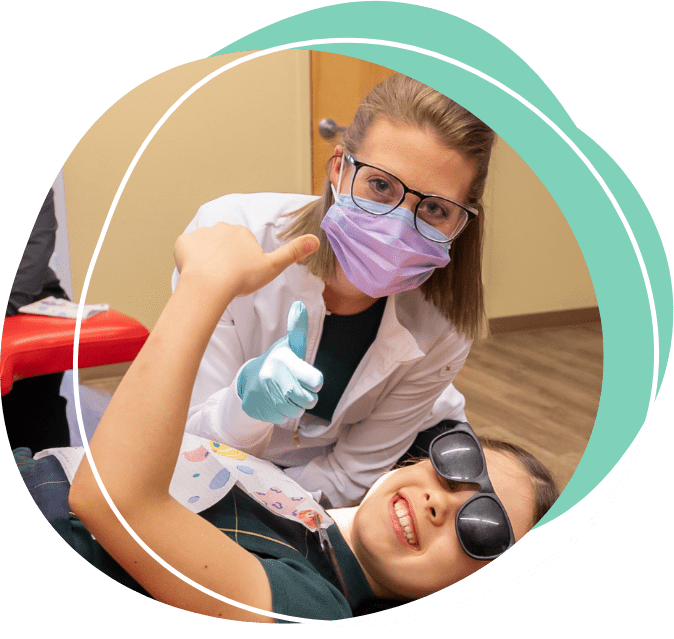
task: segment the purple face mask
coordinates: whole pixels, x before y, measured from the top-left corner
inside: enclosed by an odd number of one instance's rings
[[[415,228],[413,212],[400,207],[384,215],[375,215],[362,210],[349,194],[337,194],[335,203],[328,210],[321,224],[345,274],[351,283],[368,296],[377,298],[417,288],[429,278],[435,268],[446,266],[450,262],[449,251],[450,245],[444,235],[419,219],[417,223],[424,226],[424,232],[446,243],[442,244],[430,241],[421,235]],[[379,204],[368,200],[368,208],[375,211]],[[389,207],[383,206],[382,213]]]

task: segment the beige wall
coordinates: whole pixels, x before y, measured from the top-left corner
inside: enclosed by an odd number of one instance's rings
[[[94,271],[86,302],[106,302],[152,328],[170,293],[173,243],[196,212],[199,205],[228,192],[311,192],[310,80],[308,51],[286,51],[254,60],[227,71],[194,94],[172,115],[149,145],[127,185],[112,220]],[[500,139],[495,151],[486,201],[488,207],[485,276],[488,316],[495,317],[595,306],[596,301],[585,263],[567,223],[547,191],[519,157]],[[64,167],[74,297],[79,300],[89,263],[115,192],[137,149],[166,110],[194,83],[241,55],[230,55],[189,63],[152,79],[122,98],[101,117],[74,150]]]
[[[494,152],[485,199],[487,208],[485,254],[483,273],[486,291],[486,309],[489,318],[592,307],[597,305],[594,290],[584,259],[568,223],[547,190],[525,163],[503,140],[498,139]]]
[[[306,51],[287,51],[248,62],[225,72],[194,94],[171,116],[148,146],[126,186],[110,225],[91,279],[86,303],[106,302],[152,328],[169,296],[173,244],[201,204],[228,192],[280,191],[291,192],[310,192],[309,57]],[[229,55],[186,64],[150,80],[123,97],[98,120],[74,150],[64,167],[64,172],[74,294],[79,301],[89,263],[118,185],[136,152],[157,121],[176,100],[197,81],[241,55]]]

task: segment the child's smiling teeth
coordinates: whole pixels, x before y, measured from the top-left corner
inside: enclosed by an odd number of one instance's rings
[[[417,541],[411,517],[408,511],[406,501],[400,500],[395,503],[394,508],[395,512],[407,541],[412,546],[416,546],[418,542]]]

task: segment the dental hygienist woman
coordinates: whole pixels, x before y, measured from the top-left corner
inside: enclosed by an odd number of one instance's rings
[[[405,76],[395,74],[374,88],[363,101],[335,151],[322,197],[270,193],[226,195],[202,206],[185,232],[223,221],[248,227],[266,252],[300,235],[311,232],[321,239],[321,249],[250,296],[234,300],[220,320],[202,360],[193,391],[186,430],[275,462],[308,491],[321,491],[334,507],[356,504],[376,479],[410,450],[420,454],[447,419],[465,420],[463,397],[450,385],[465,361],[483,316],[481,265],[483,225],[482,197],[495,133],[472,114],[439,92]]]

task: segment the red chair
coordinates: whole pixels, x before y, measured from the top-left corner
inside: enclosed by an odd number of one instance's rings
[[[14,382],[25,378],[70,370],[73,366],[73,349],[76,320],[23,314],[5,318],[0,354],[0,372],[1,394],[5,395],[11,390]],[[149,331],[138,321],[122,313],[110,310],[81,321],[78,367],[84,368],[133,361],[149,335]]]

